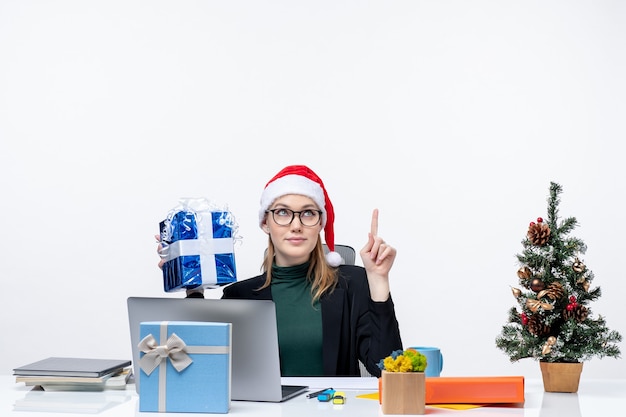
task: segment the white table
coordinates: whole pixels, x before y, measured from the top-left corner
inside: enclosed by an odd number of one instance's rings
[[[452,415],[462,417],[626,417],[626,379],[597,379],[589,380],[582,378],[577,394],[545,393],[540,380],[525,380],[525,402],[523,407],[480,407],[462,411],[426,406],[426,415]],[[132,384],[125,391],[83,392],[36,392],[22,384],[15,383],[15,377],[8,375],[0,375],[0,416],[21,417],[43,417],[48,415],[56,417],[72,417],[97,414],[106,417],[117,417],[175,415],[189,417],[200,414],[142,413],[138,412],[138,397]],[[346,392],[347,398],[345,405],[334,405],[330,403],[321,403],[314,399],[308,399],[303,395],[279,404],[254,402],[232,401],[229,415],[269,417],[352,416],[358,417],[383,416],[377,400],[357,398],[357,395],[376,392],[377,382],[374,378],[285,378],[283,383],[309,385],[312,390],[331,386]],[[25,402],[41,406],[39,411],[20,411],[17,407]],[[65,403],[65,409],[58,408]]]

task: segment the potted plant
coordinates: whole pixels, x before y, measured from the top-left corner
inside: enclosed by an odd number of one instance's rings
[[[547,220],[540,217],[530,223],[526,237],[522,240],[523,252],[516,255],[520,267],[517,272],[520,288],[512,287],[512,292],[518,304],[509,310],[508,321],[496,338],[496,346],[507,354],[512,363],[527,357],[539,361],[544,384],[544,390],[548,392],[577,392],[583,362],[594,357],[620,357],[620,350],[616,343],[623,339],[618,332],[609,330],[603,316],[594,317],[590,304],[601,296],[601,288],[592,286],[594,275],[583,263],[582,256],[586,251],[586,246],[582,240],[568,235],[577,225],[577,220],[572,217],[560,220],[558,216],[559,196],[562,191],[561,185],[551,182],[548,203]]]
[[[415,349],[393,351],[391,355],[381,360],[378,366],[382,370],[380,390],[381,405],[383,414],[425,414],[425,371],[427,364],[427,358]]]

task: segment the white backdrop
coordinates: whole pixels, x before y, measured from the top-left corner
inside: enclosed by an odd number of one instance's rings
[[[399,250],[392,274],[392,288],[405,345],[440,345],[445,355],[444,375],[540,375],[537,363],[530,359],[512,364],[494,342],[514,301],[509,287],[517,284],[517,258],[529,222],[545,214],[550,180],[563,185],[561,216],[578,218],[580,225],[573,233],[589,246],[583,260],[604,292],[591,310],[606,317],[610,328],[626,335],[624,243],[626,207],[623,152],[626,87],[626,3],[618,1],[240,1],[0,0],[0,163],[2,236],[0,372],[48,356],[131,357],[125,302],[128,296],[183,296],[163,293],[154,237],[159,222],[182,196],[202,196],[227,205],[238,219],[242,241],[235,249],[240,279],[258,274],[266,237],[257,226],[258,199],[265,183],[285,164],[307,163],[323,178],[336,208],[336,242],[361,247],[366,241],[372,208],[380,208],[380,234]],[[583,376],[623,377],[626,367],[623,358],[588,361]]]

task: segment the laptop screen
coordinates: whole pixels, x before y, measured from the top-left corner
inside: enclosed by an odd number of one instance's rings
[[[139,340],[140,323],[146,321],[199,321],[232,323],[232,352],[231,399],[236,400],[265,401],[276,402],[284,400],[282,393],[275,307],[273,301],[263,300],[254,300],[171,298],[129,297],[127,301],[134,370],[137,390],[139,389],[139,376],[141,371],[138,366],[140,355],[138,347]]]

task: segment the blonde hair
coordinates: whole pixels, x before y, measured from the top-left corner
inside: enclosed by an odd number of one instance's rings
[[[327,262],[319,234],[318,239],[315,247],[310,256],[310,263],[306,278],[311,282],[311,290],[313,303],[319,300],[324,294],[332,292],[337,283],[337,269],[332,267]],[[272,268],[275,251],[274,244],[268,236],[268,247],[263,262],[262,269],[266,274],[266,280],[260,289],[266,288],[271,285]]]

